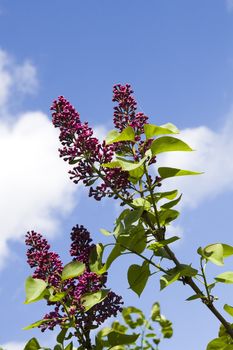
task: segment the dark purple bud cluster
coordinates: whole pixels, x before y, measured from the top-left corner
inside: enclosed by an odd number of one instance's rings
[[[96,245],[92,244],[91,245],[92,239],[90,238],[90,234],[87,230],[87,229],[82,226],[84,225],[77,225],[72,229],[71,236],[71,241],[72,241],[71,245],[70,254],[75,259],[73,260],[77,260],[86,264],[88,264],[91,250]]]
[[[76,184],[82,181],[86,186],[90,186],[101,178],[102,183],[95,188],[91,187],[90,190],[89,195],[94,197],[95,199],[100,200],[105,196],[112,197],[114,196],[114,191],[122,191],[127,194],[126,189],[129,183],[128,180],[128,172],[123,171],[120,169],[111,169],[111,171],[103,166],[104,163],[109,163],[113,158],[116,145],[106,145],[104,140],[101,144],[97,138],[93,137],[93,131],[88,125],[88,123],[81,123],[79,114],[69,102],[61,95],[58,99],[53,102],[51,109],[53,111],[52,116],[54,126],[60,128],[60,140],[63,147],[60,151],[60,156],[72,164],[77,164],[70,172],[70,177]]]
[[[78,324],[83,328],[85,329],[89,327],[90,328],[93,323],[93,319],[95,320],[95,324],[99,326],[109,318],[113,316],[116,317],[118,312],[122,311],[122,307],[119,305],[123,305],[122,298],[114,293],[115,292],[110,291],[107,296],[101,303],[96,305],[91,309],[89,313],[86,313],[84,317],[83,317],[78,320]]]
[[[124,171],[123,171],[119,168],[115,168],[111,169],[109,168],[105,168],[104,171],[105,175],[104,180],[101,185],[97,186],[96,187],[95,189],[91,187],[90,189],[89,196],[93,196],[97,201],[101,200],[104,196],[112,197],[116,199],[117,199],[117,195],[114,193],[121,191],[124,197],[129,197],[129,192],[125,189],[128,187],[129,183],[128,176],[128,172]]]
[[[51,107],[52,112],[52,121],[55,127],[58,127],[60,130],[60,134],[59,138],[64,149],[60,149],[60,156],[69,161],[72,162],[79,159],[79,158],[84,159],[88,158],[90,161],[95,162],[101,146],[97,138],[93,137],[93,130],[89,127],[87,122],[81,123],[79,114],[71,104],[61,95],[57,100],[54,101]]]
[[[140,140],[140,134],[144,132],[143,126],[147,123],[148,119],[142,112],[136,113],[137,107],[137,103],[132,95],[133,91],[129,84],[124,85],[118,84],[113,87],[113,102],[117,102],[119,104],[114,107],[114,119],[113,119],[115,127],[121,131],[128,126],[130,126],[134,129],[136,137],[135,136],[135,141]]]
[[[47,240],[43,238],[41,234],[32,231],[27,233],[25,243],[30,247],[27,252],[28,263],[32,268],[37,267],[33,275],[33,278],[38,278],[47,281],[51,285],[55,287],[60,283],[60,275],[63,268],[62,263],[58,254],[53,252],[49,252],[50,246],[47,242]]]
[[[99,291],[104,288],[107,280],[107,274],[98,275],[90,270],[89,261],[91,252],[95,247],[90,237],[90,233],[81,225],[77,225],[72,229],[71,236],[71,242],[70,255],[76,260],[85,263],[86,268],[82,275],[75,278],[69,279],[62,281],[61,276],[63,267],[58,254],[49,251],[50,247],[46,239],[43,238],[42,235],[33,231],[26,234],[26,244],[30,247],[27,252],[28,263],[32,268],[36,268],[33,277],[45,280],[48,284],[48,294],[49,288],[53,287],[53,294],[66,292],[66,296],[64,297],[62,302],[58,301],[54,302],[47,300],[47,304],[54,307],[55,309],[45,315],[43,319],[49,320],[38,327],[43,331],[47,329],[53,330],[56,325],[66,326],[71,316],[76,326],[85,329],[90,329],[102,323],[109,317],[116,316],[117,312],[122,310],[122,298],[114,293],[110,291],[106,298],[88,311],[85,310],[82,304],[82,298],[85,294]],[[67,314],[67,308],[69,311],[69,318]]]

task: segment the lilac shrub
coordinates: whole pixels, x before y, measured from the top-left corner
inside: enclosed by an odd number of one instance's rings
[[[99,326],[107,319],[122,310],[122,298],[106,288],[107,272],[114,260],[125,254],[137,255],[137,264],[133,264],[128,268],[127,275],[129,287],[140,297],[150,278],[160,277],[159,283],[161,290],[177,282],[192,289],[192,294],[187,300],[191,301],[198,299],[217,318],[221,325],[218,337],[209,343],[206,350],[233,350],[233,327],[215,307],[217,297],[212,294],[216,283],[233,283],[233,272],[225,272],[215,277],[213,281],[207,283],[206,272],[206,264],[211,263],[222,266],[225,258],[233,255],[233,246],[222,243],[211,244],[198,250],[200,265],[197,270],[191,263],[181,263],[169,246],[180,238],[167,236],[167,228],[180,214],[175,208],[182,198],[177,190],[163,191],[162,184],[169,179],[179,176],[196,175],[201,173],[183,169],[159,166],[159,155],[166,152],[192,151],[189,145],[174,136],[180,132],[172,123],[161,125],[150,124],[148,116],[139,111],[130,84],[113,86],[113,100],[114,104],[113,119],[114,130],[109,132],[104,141],[100,142],[87,122],[82,122],[79,113],[62,95],[51,106],[53,126],[60,130],[61,147],[59,151],[61,157],[70,164],[69,178],[76,184],[80,183],[89,188],[89,196],[99,201],[106,197],[119,200],[119,204],[124,206],[111,231],[101,231],[114,239],[111,244],[93,244],[88,231],[82,226],[74,227],[71,234],[72,243],[70,253],[73,261],[63,267],[59,257],[56,253],[50,252],[48,243],[41,235],[34,232],[28,233],[26,242],[29,247],[28,254],[28,264],[35,269],[33,276],[26,281],[26,303],[46,298],[47,304],[54,309],[31,327],[38,327],[42,330],[51,329],[58,325],[62,328],[63,340],[68,329],[74,329],[72,334],[78,341],[80,350],[89,349],[101,350],[106,349],[154,349],[154,345],[143,338],[140,347],[136,345],[138,334],[126,334],[126,329],[116,321],[111,327],[100,331],[93,346],[90,336],[91,329]],[[157,307],[152,321],[157,321],[171,333],[170,323],[161,318]],[[233,316],[233,307],[225,303],[224,311]],[[135,326],[130,320],[131,316],[127,315],[125,321]],[[155,336],[153,342],[158,350],[158,340]],[[64,348],[55,346],[54,350],[63,350]],[[64,350],[73,349],[73,344]],[[103,254],[106,261],[102,262]],[[131,307],[137,313],[142,314]],[[108,252],[110,245],[112,249]]]

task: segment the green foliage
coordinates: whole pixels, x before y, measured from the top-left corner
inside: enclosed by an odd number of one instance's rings
[[[161,153],[175,151],[192,151],[192,149],[184,142],[176,138],[169,136],[164,136],[154,140],[151,146],[152,155],[154,156]]]
[[[110,290],[109,289],[105,289],[97,292],[88,293],[82,296],[81,298],[81,302],[86,311],[90,310],[92,307],[104,300],[107,296]]]
[[[233,272],[231,271],[227,272],[222,273],[215,277],[215,280],[219,282],[224,283],[230,284],[233,283]]]
[[[233,350],[233,341],[231,337],[223,326],[222,324],[219,329],[219,331],[218,338],[216,338],[210,341],[207,346],[206,350]],[[232,325],[231,326],[232,328]]]
[[[128,281],[131,289],[139,296],[141,295],[145,287],[150,274],[149,264],[148,264],[145,260],[141,266],[139,265],[134,264],[129,267],[128,272]]]
[[[28,330],[34,328],[36,328],[45,323],[51,321],[51,319],[44,319],[37,321],[33,323],[28,326],[24,327],[23,330]]]
[[[224,259],[232,255],[233,255],[233,247],[229,245],[221,243],[214,243],[216,244],[211,244],[202,249],[203,248],[199,248],[198,251],[198,253],[205,259],[217,265],[222,266],[224,265]]]
[[[26,345],[25,344],[24,350],[37,350],[41,349],[41,348],[36,338],[31,338],[33,339],[30,339]]]
[[[229,315],[233,316],[233,307],[227,304],[224,305],[224,309]]]
[[[186,265],[182,264],[170,270],[169,269],[167,275],[163,275],[160,279],[160,289],[162,290],[182,277],[192,277],[197,275],[198,271],[190,266],[191,265]]]
[[[26,297],[25,304],[28,304],[43,299],[46,292],[47,284],[44,280],[39,279],[35,279],[30,276],[26,279],[25,286]]]
[[[120,133],[115,130],[115,129],[111,131],[107,134],[106,138],[105,138],[107,146],[108,145],[116,142],[125,141],[134,141],[135,137],[135,135],[134,131],[132,127],[128,126]]]
[[[121,350],[137,350],[158,349],[159,344],[163,338],[171,338],[173,334],[172,323],[163,316],[160,312],[160,306],[158,302],[155,302],[152,307],[149,319],[147,319],[141,310],[132,306],[124,308],[122,312],[123,324],[116,320],[112,323],[111,327],[107,327],[98,332],[96,339],[96,350],[110,349]],[[128,334],[130,330],[136,331],[138,333]],[[158,328],[160,328],[155,330],[155,325]]]
[[[175,236],[172,237],[165,240],[162,240],[158,242],[155,242],[149,245],[147,248],[154,251],[155,252],[159,250],[159,248],[165,247],[166,246],[180,239],[179,237]]]
[[[179,131],[176,127],[176,126],[170,123],[168,123],[161,126],[159,126],[151,124],[145,124],[144,127],[144,131],[147,139],[149,139],[155,136],[157,136],[169,134],[178,134],[179,132]]]
[[[165,179],[178,176],[194,175],[198,175],[202,174],[201,172],[197,172],[188,170],[184,170],[176,168],[166,167],[159,167],[158,170],[158,172],[161,178],[164,179]]]
[[[61,276],[63,281],[69,279],[80,276],[85,270],[86,269],[85,264],[78,261],[73,261],[64,266],[64,267],[62,271],[62,276]]]

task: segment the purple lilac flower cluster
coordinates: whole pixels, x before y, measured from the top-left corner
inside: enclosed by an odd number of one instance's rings
[[[31,268],[37,267],[34,272],[33,277],[47,281],[52,286],[56,287],[60,282],[60,276],[63,268],[62,263],[58,255],[58,254],[49,251],[50,247],[46,239],[43,238],[41,234],[32,231],[27,233],[25,243],[30,247],[27,252],[28,263]]]
[[[140,134],[144,132],[143,126],[148,123],[148,117],[141,112],[136,113],[137,107],[137,103],[132,95],[133,91],[129,84],[124,85],[118,84],[113,86],[113,102],[117,102],[119,104],[114,107],[114,118],[113,120],[115,127],[121,131],[128,126],[130,126],[134,129],[136,137],[136,141],[140,139]]]
[[[93,129],[88,126],[88,123],[81,123],[79,114],[69,102],[61,95],[58,99],[53,102],[51,109],[53,111],[52,118],[54,126],[60,128],[60,136],[59,138],[63,147],[60,151],[60,156],[62,157],[71,164],[77,164],[70,172],[70,177],[76,184],[82,181],[86,186],[90,186],[99,179],[101,179],[102,183],[94,188],[90,187],[89,195],[94,197],[97,200],[101,200],[104,196],[113,197],[116,191],[122,191],[123,194],[127,193],[126,189],[129,183],[128,178],[128,172],[123,171],[119,168],[109,169],[102,166],[105,163],[111,162],[113,158],[115,149],[115,145],[106,145],[104,140],[101,144],[96,137],[93,137]]]
[[[141,136],[144,132],[144,125],[148,123],[148,117],[144,113],[140,112],[136,113],[137,107],[137,103],[132,95],[133,91],[129,84],[124,85],[118,84],[113,86],[113,102],[117,102],[119,104],[114,107],[114,118],[113,120],[115,127],[121,131],[128,126],[130,126],[134,129],[135,135],[135,141],[139,141],[138,147],[135,151],[134,156],[134,161],[138,161],[144,156],[146,151],[150,148],[153,139],[149,139],[145,141],[141,140]],[[153,157],[148,164],[152,164],[156,162],[156,157]],[[119,143],[116,150],[120,150],[123,145]]]
[[[77,185],[81,180],[85,186],[90,186],[89,195],[99,201],[105,196],[116,198],[119,191],[123,197],[129,198],[130,194],[130,190],[129,173],[118,168],[109,169],[103,165],[112,161],[115,153],[131,155],[136,162],[144,157],[145,153],[150,147],[153,140],[151,139],[145,141],[141,139],[144,129],[144,125],[148,123],[148,117],[141,112],[136,113],[137,107],[137,103],[133,95],[133,90],[129,84],[124,85],[118,84],[113,87],[113,102],[117,102],[117,106],[114,107],[114,116],[113,121],[116,128],[121,131],[130,126],[134,129],[135,135],[134,146],[134,153],[132,154],[132,142],[129,141],[119,142],[107,146],[104,140],[101,144],[98,139],[93,136],[93,129],[89,126],[87,122],[83,123],[81,122],[79,113],[75,109],[62,95],[54,101],[51,107],[53,124],[60,129],[60,140],[63,147],[59,150],[62,157],[71,164],[75,164],[74,168],[69,171],[70,177]],[[156,161],[156,157],[150,160],[150,165]],[[99,183],[93,188],[95,182]],[[136,146],[135,142],[139,141]]]
[[[81,300],[84,294],[98,291],[105,287],[107,278],[107,274],[99,275],[90,271],[89,258],[91,251],[95,246],[92,242],[89,232],[82,226],[77,225],[72,229],[71,236],[71,242],[70,255],[76,260],[85,263],[86,269],[81,276],[63,281],[61,282],[62,264],[58,254],[49,251],[50,247],[46,239],[40,234],[33,231],[26,234],[26,245],[30,247],[27,252],[28,263],[32,268],[36,268],[32,278],[39,278],[48,282],[48,288],[54,287],[58,293],[65,292],[68,294],[63,298],[63,302],[68,306],[70,313],[74,318],[76,326],[83,329],[87,329],[102,323],[108,318],[112,316],[116,316],[117,312],[122,310],[122,298],[111,291],[103,301],[97,304],[89,310],[85,311],[82,305]],[[53,305],[55,309],[45,315],[43,319],[50,320],[39,326],[42,332],[48,329],[53,330],[56,325],[64,326],[68,320],[68,316],[64,307],[60,301],[55,302],[47,301],[48,305]]]

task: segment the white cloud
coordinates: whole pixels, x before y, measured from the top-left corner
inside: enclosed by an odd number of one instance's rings
[[[233,190],[233,164],[232,160],[233,146],[232,130],[233,126],[233,111],[227,115],[225,124],[221,130],[213,131],[206,127],[202,126],[195,128],[182,130],[180,138],[189,143],[196,152],[171,152],[158,157],[157,165],[162,166],[168,166],[191,170],[202,171],[205,173],[198,176],[189,176],[171,179],[167,179],[164,183],[167,188],[179,188],[183,194],[182,203],[194,207],[207,198],[213,198],[222,193],[228,190]]]
[[[27,61],[21,65],[15,64],[6,52],[0,50],[0,157],[1,161],[0,184],[0,267],[2,267],[9,254],[8,244],[10,240],[20,240],[27,231],[33,229],[50,234],[54,234],[59,226],[61,214],[69,212],[75,203],[73,195],[77,188],[69,179],[67,172],[67,165],[59,158],[57,150],[59,146],[57,131],[53,127],[46,115],[39,111],[24,112],[19,115],[12,115],[6,120],[4,111],[9,110],[9,101],[15,91],[15,86],[23,93],[33,92],[37,85],[35,66]],[[59,216],[55,215],[59,210]]]
[[[228,10],[230,13],[233,9],[233,0],[226,0],[227,11]]]
[[[8,100],[10,92],[10,89],[12,85],[13,79],[12,75],[11,75],[9,70],[7,68],[8,64],[8,56],[5,51],[0,50],[0,107],[1,107],[5,106]]]
[[[29,229],[36,229],[51,233],[55,232],[59,221],[55,215],[55,211],[59,210],[60,214],[72,210],[72,204],[73,194],[76,188],[69,180],[64,162],[59,159],[57,150],[58,146],[57,139],[57,132],[53,128],[50,122],[45,115],[40,112],[27,112],[20,116],[18,120],[12,126],[5,123],[0,123],[0,157],[2,165],[0,175],[0,214],[1,230],[0,248],[1,264],[4,252],[6,256],[6,242],[10,239],[19,239]]]
[[[24,348],[25,344],[26,343],[18,342],[9,342],[7,343],[6,343],[2,345],[1,345],[3,349],[4,350],[22,350]]]
[[[22,94],[29,93],[34,93],[37,89],[38,85],[36,69],[28,59],[21,64],[16,63],[12,57],[6,52],[0,49],[0,107],[2,114],[7,111],[10,103],[10,97],[12,97],[12,93],[18,93]]]
[[[37,72],[35,67],[30,61],[26,61],[21,65],[16,67],[14,71],[15,75],[15,80],[16,86],[18,90],[19,91],[23,93],[32,93],[36,91],[38,87],[37,74]]]

